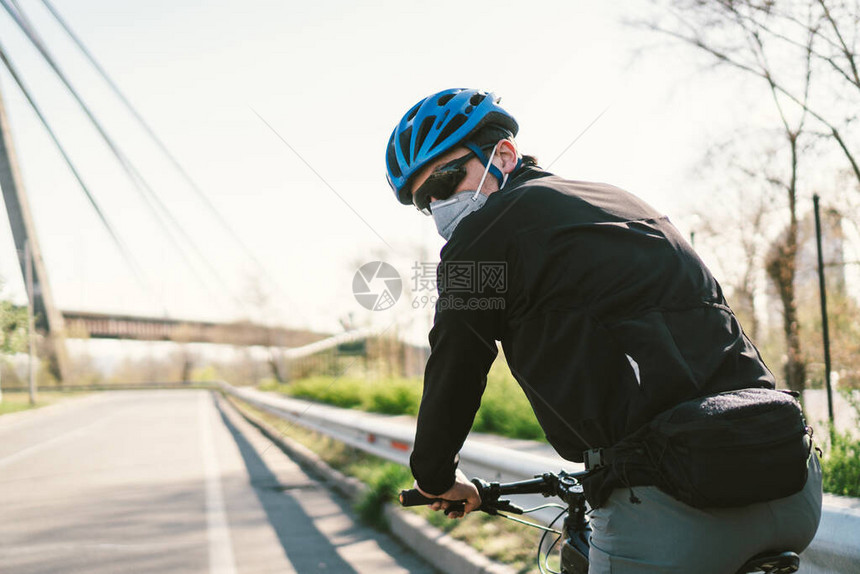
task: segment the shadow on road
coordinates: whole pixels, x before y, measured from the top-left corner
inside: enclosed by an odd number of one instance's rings
[[[287,493],[279,489],[277,476],[270,470],[254,448],[229,419],[220,403],[216,401],[222,420],[235,440],[250,476],[254,491],[278,537],[290,561],[298,574],[303,574],[322,570],[347,574],[357,574],[355,570],[339,556],[334,545],[315,526],[312,518],[308,516],[293,497],[301,496],[301,492]]]

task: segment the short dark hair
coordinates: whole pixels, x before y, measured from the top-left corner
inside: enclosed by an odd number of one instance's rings
[[[506,139],[513,139],[513,134],[508,130],[502,127],[492,124],[483,127],[470,136],[467,140],[472,142],[482,148],[493,146],[501,140]],[[522,154],[522,166],[538,166],[538,161],[535,156]]]
[[[508,130],[502,127],[492,124],[490,124],[476,131],[467,138],[467,141],[471,141],[481,148],[492,146],[499,142],[500,140],[512,138],[513,134]]]

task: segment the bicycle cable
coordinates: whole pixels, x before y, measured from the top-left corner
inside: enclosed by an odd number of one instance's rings
[[[520,519],[515,518],[509,515],[500,512],[498,515],[506,518],[512,521],[538,529],[548,531],[559,535],[563,534],[560,531],[552,529],[546,530],[548,528],[537,524]],[[522,514],[526,514],[547,508],[553,508],[562,509],[562,513],[567,511],[567,507],[556,503],[548,503],[540,506],[522,510]],[[557,517],[550,524],[550,526],[559,518]]]
[[[547,508],[567,509],[568,508],[560,504],[554,503],[549,503],[542,505],[528,509],[522,510],[523,514],[531,513],[540,510]]]
[[[554,547],[558,544],[562,537],[558,535],[550,545],[545,554],[543,565],[539,564],[539,569],[542,574],[546,573],[547,574],[563,574],[559,571],[554,571],[549,565],[549,557],[552,555]]]
[[[568,512],[569,508],[565,507],[549,524],[549,526],[542,535],[539,541],[537,549],[537,561],[540,573],[543,574],[562,574],[551,569],[548,564],[549,556],[555,546],[562,539],[562,533],[551,528],[555,523],[560,518]],[[541,549],[543,546],[547,535],[550,531],[557,532],[558,536],[549,547],[545,555],[546,557],[542,563],[541,558]]]
[[[508,519],[509,520],[528,526],[541,530],[554,533],[560,536],[562,532],[554,529],[530,522],[499,512],[498,515]]]

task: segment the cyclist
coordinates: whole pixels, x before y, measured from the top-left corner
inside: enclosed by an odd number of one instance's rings
[[[480,506],[477,490],[458,469],[458,453],[472,425],[500,341],[510,369],[527,396],[550,444],[566,459],[582,462],[587,450],[612,446],[666,409],[694,397],[747,388],[774,388],[775,380],[727,305],[717,281],[667,218],[635,196],[607,184],[567,180],[540,169],[534,157],[521,154],[514,139],[519,125],[493,94],[473,89],[448,89],[422,99],[405,114],[392,133],[386,152],[388,180],[398,200],[431,215],[445,240],[437,275],[438,297],[411,464],[417,487],[426,496],[466,501],[466,514]],[[809,456],[807,481],[800,491],[779,499],[732,508],[702,509],[687,505],[659,489],[649,472],[602,473],[583,483],[592,511],[591,572],[733,572],[749,557],[770,549],[802,551],[814,537],[821,514],[821,475],[816,456]]]

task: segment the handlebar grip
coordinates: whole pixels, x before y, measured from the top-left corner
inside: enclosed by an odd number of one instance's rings
[[[423,495],[416,489],[402,490],[399,495],[400,504],[405,507],[412,506],[430,505],[438,501],[442,501],[444,499],[436,498],[429,498]],[[446,515],[452,512],[462,512],[465,507],[465,500],[459,501],[449,501],[449,506],[445,511]]]
[[[406,507],[412,506],[429,505],[441,499],[435,498],[429,498],[424,496],[416,489],[411,489],[409,490],[401,490],[399,495],[400,505]]]

